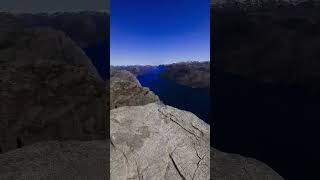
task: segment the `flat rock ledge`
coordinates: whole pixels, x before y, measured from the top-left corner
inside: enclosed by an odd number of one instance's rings
[[[76,180],[103,180],[108,179],[108,174],[106,170],[106,163],[108,163],[107,148],[106,141],[96,140],[92,141],[67,141],[63,142],[55,141],[40,142],[29,146],[26,146],[20,149],[16,149],[0,155],[0,180]]]
[[[111,140],[111,160],[111,174],[110,175],[112,180],[139,180],[143,179],[154,180],[177,180],[181,179],[186,180],[204,180],[210,178],[210,148],[209,144],[210,140],[210,129],[208,125],[191,113],[158,103],[151,103],[144,106],[123,107],[111,110],[110,136]]]

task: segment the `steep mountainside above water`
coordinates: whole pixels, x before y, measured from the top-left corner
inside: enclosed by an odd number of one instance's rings
[[[7,28],[18,28],[25,27],[23,28],[40,27],[49,27],[53,29],[62,31],[74,41],[82,48],[90,47],[97,44],[101,42],[109,42],[109,34],[106,32],[109,28],[109,14],[106,12],[91,12],[81,11],[79,12],[59,12],[51,14],[42,13],[34,14],[13,14],[5,12],[0,12],[0,29]]]
[[[130,65],[126,66],[111,66],[110,69],[113,70],[125,70],[130,72],[134,75],[137,76],[145,73],[155,68],[157,66],[145,65]]]
[[[192,62],[183,62],[165,65],[164,71],[162,72],[162,76],[175,81],[179,84],[195,88],[209,88],[210,86],[210,62],[198,62],[194,61]]]
[[[194,61],[192,62],[182,62],[170,64],[161,65],[157,66],[143,65],[121,66],[112,66],[111,69],[124,70],[126,70],[130,72],[136,76],[142,75],[156,68],[160,68],[162,70],[161,72],[161,76],[162,76],[169,79],[174,81],[181,85],[183,85],[195,88],[208,88],[210,85],[210,62],[200,62]]]
[[[272,7],[264,9],[256,9],[248,11],[237,8],[226,7],[220,8],[212,6],[211,16],[212,16],[211,27],[212,35],[212,55],[217,68],[246,78],[269,82],[279,82],[291,84],[310,85],[317,85],[317,82],[320,78],[319,69],[320,71],[320,64],[318,60],[320,55],[318,50],[320,46],[320,6],[308,0],[309,4],[301,3],[294,6],[290,6]]]
[[[245,11],[268,10],[278,8],[286,8],[307,7],[318,6],[320,5],[320,1],[318,0],[211,0],[211,6],[215,8],[222,9],[228,8],[230,11],[230,9],[237,10],[235,9],[240,9],[244,11]]]

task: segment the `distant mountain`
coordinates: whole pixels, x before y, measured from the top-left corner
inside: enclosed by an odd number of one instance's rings
[[[83,11],[81,12],[60,12],[49,14],[44,13],[30,14],[13,14],[5,12],[0,12],[0,27],[2,26],[13,27],[11,26],[28,27],[49,27],[58,30],[62,31],[72,39],[77,42],[80,47],[85,48],[98,43],[102,41],[109,41],[109,35],[108,33],[109,29],[109,14],[106,12],[97,12]]]
[[[245,10],[264,9],[269,9],[281,7],[290,7],[305,6],[309,6],[320,5],[320,1],[318,0],[211,0],[211,5],[212,7],[221,8],[239,8]]]
[[[128,65],[126,66],[111,66],[111,70],[125,70],[130,72],[134,75],[137,76],[145,73],[151,70],[157,66],[145,65]]]
[[[64,32],[64,33],[74,41],[82,48],[92,61],[100,75],[103,79],[107,79],[109,74],[109,59],[110,55],[109,48],[110,50],[109,37],[109,14],[106,12],[96,12],[85,11],[81,12],[60,12],[48,14],[44,13],[30,14],[13,14],[5,12],[0,12],[0,31],[7,31],[12,32],[18,29],[31,28],[39,28],[44,27]]]
[[[194,62],[184,62],[176,63],[165,65],[165,67],[162,73],[163,76],[169,79],[173,80],[182,85],[184,85],[195,88],[209,88],[210,86],[210,61],[202,62],[192,61]]]
[[[210,62],[208,61],[204,62],[193,61],[189,62],[181,62],[169,64],[164,64],[159,66],[143,65],[139,65],[117,66],[112,66],[111,69],[116,70],[125,70],[130,72],[136,76],[142,75],[143,74],[155,68],[161,68],[162,70],[161,75],[164,77],[174,81],[178,83],[179,84],[195,88],[208,88],[210,85]]]
[[[269,3],[270,6],[258,6],[262,8],[251,9],[237,8],[229,6],[219,7],[212,5],[211,16],[212,17],[211,30],[212,36],[211,53],[217,68],[247,78],[270,82],[280,82],[300,84],[315,84],[316,80],[320,80],[320,64],[319,60],[320,36],[320,7],[317,1],[295,1],[295,3],[287,1],[259,1],[262,3]],[[245,3],[238,3],[238,7],[244,7],[250,4],[247,0]],[[274,6],[279,3],[286,4],[286,6]],[[240,1],[226,1],[227,4],[233,2],[235,3]]]

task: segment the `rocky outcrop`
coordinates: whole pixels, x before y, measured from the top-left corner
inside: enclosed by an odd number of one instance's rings
[[[105,86],[103,81],[99,77],[94,67],[88,58],[78,46],[61,32],[46,28],[16,29],[12,27],[9,31],[5,30],[0,31],[0,74],[1,78],[0,85],[2,87],[0,95],[1,102],[0,111],[0,151],[4,152],[30,144],[41,141],[48,140],[65,140],[69,139],[86,140],[105,138],[105,113],[104,106]]]
[[[70,179],[85,180],[89,179],[102,180],[109,179],[107,170],[106,172],[107,163],[109,159],[107,155],[107,146],[105,141],[91,141],[87,142],[77,141],[67,141],[65,142],[53,141],[41,142],[5,153],[6,154],[0,154],[0,180],[8,180],[12,179],[19,180],[33,179],[60,180],[72,180]]]
[[[221,152],[211,147],[210,164],[210,171],[211,175],[210,179],[215,180],[222,180],[226,179],[231,180],[249,180],[247,179],[254,180],[283,180],[283,178],[269,167],[261,162],[258,161],[252,158],[248,158],[241,156],[237,154],[230,154]]]
[[[139,82],[134,76],[134,75],[127,71],[123,70],[112,70],[110,74],[110,107],[111,109],[123,106],[132,106],[145,105],[149,103],[155,102],[159,102],[160,101],[158,96],[157,96],[151,91],[147,88],[141,86]]]
[[[126,107],[117,108],[111,111],[111,123],[110,127],[111,147],[111,172],[111,180],[134,179],[187,179],[209,179],[220,180],[224,179],[237,180],[245,180],[249,179],[256,180],[264,179],[275,180],[280,180],[284,179],[266,165],[252,158],[246,158],[239,155],[223,153],[215,149],[209,147],[210,130],[209,126],[190,112],[184,111],[168,106],[155,103],[152,103],[144,106]]]
[[[210,148],[209,144],[210,140],[210,131],[209,126],[190,112],[179,110],[172,107],[154,103],[143,106],[123,107],[111,110],[110,136],[111,140],[111,179],[115,180],[138,179],[147,179],[151,180],[156,179],[174,180],[181,179],[192,179],[196,180],[201,179],[209,179]]]
[[[210,84],[210,62],[200,62],[195,61],[191,62],[181,62],[172,64],[164,65],[162,75],[167,78],[173,80],[182,85],[188,86],[194,88],[209,88]]]

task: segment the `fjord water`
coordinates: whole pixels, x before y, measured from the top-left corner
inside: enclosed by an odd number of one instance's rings
[[[147,87],[157,95],[158,95],[161,101],[165,104],[183,110],[190,111],[201,119],[210,124],[209,121],[210,102],[209,89],[207,88],[193,88],[186,86],[181,85],[173,81],[163,77],[161,75],[165,67],[163,66],[158,66],[152,70],[145,73],[137,77],[142,86]]]
[[[108,44],[106,41],[102,41],[100,42],[83,49],[86,54],[91,60],[94,66],[96,67],[97,71],[103,80],[105,80],[109,78],[109,61],[110,53],[109,49]]]
[[[319,119],[320,99],[319,93],[313,92],[309,88],[298,86],[262,82],[245,79],[241,77],[221,71],[217,71],[213,89],[213,121],[215,126],[213,131],[211,131],[213,136],[211,144],[221,151],[232,153],[238,153],[245,156],[257,159],[267,164],[283,177],[290,180],[312,179],[317,176],[318,172],[316,164],[320,161],[320,144],[319,137],[320,133],[319,128],[320,123]]]

